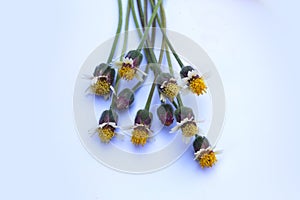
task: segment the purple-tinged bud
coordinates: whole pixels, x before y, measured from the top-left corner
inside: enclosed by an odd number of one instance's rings
[[[116,111],[114,111],[110,109],[111,110],[105,110],[102,114],[99,120],[99,124],[107,123],[112,122],[113,122],[117,124],[118,118],[117,114],[114,112]]]
[[[179,122],[180,122],[186,118],[189,119],[194,118],[194,114],[192,109],[188,107],[184,107],[185,106],[181,107],[178,107],[180,108],[176,109],[174,114],[175,114],[176,121]]]
[[[196,135],[196,138],[193,143],[193,147],[195,152],[199,151],[201,149],[206,149],[211,146],[210,145],[210,144],[208,140],[205,136],[202,136]]]
[[[164,124],[166,126],[170,126],[173,122],[174,119],[173,114],[173,109],[171,105],[169,104],[162,104],[158,107],[157,112],[158,117],[162,124]]]
[[[130,51],[126,54],[125,58],[132,59],[133,61],[133,65],[134,67],[138,67],[142,61],[143,57],[144,56],[140,53],[141,52],[136,50],[132,50]]]
[[[110,85],[112,85],[114,80],[115,75],[115,71],[110,65],[105,63],[101,63],[100,65],[96,66],[96,67],[93,74],[94,77],[101,77],[105,78]]]
[[[181,79],[182,78],[188,77],[188,72],[192,71],[195,69],[190,66],[186,66],[182,68],[180,72]]]
[[[115,102],[114,103],[117,109],[120,110],[124,110],[128,108],[134,101],[134,93],[131,89],[127,88],[126,88],[122,90],[115,99]]]
[[[150,128],[153,116],[152,113],[144,109],[142,109],[138,111],[135,118],[135,124],[141,124],[147,126],[149,128]]]

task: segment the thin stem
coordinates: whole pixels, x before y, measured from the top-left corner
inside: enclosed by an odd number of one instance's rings
[[[157,16],[156,16],[153,22],[152,27],[151,40],[151,44],[153,48],[155,44],[156,32],[156,20]],[[152,10],[153,12],[153,8],[154,8],[151,4]],[[164,4],[161,4],[160,8],[162,8],[162,5]],[[154,4],[155,4],[155,0],[154,0]]]
[[[139,24],[135,10],[135,9],[134,5],[133,0],[130,0],[131,8],[132,13],[135,25],[136,26],[139,37],[142,37],[142,33],[140,29]]]
[[[108,58],[107,63],[111,63],[113,57],[115,52],[118,40],[120,35],[119,34],[121,30],[122,24],[122,1],[120,0],[118,0],[119,14],[118,25],[116,33],[113,44],[111,49],[110,54]]]
[[[152,99],[154,93],[155,87],[156,86],[155,81],[154,81],[151,87],[151,88],[147,101],[145,106],[145,110],[149,111]]]
[[[143,12],[142,7],[142,5],[141,0],[137,0],[137,4],[140,17],[140,20],[143,28],[144,30],[145,25],[146,25]]]
[[[168,38],[166,34],[166,32],[162,25],[161,21],[159,17],[157,17],[157,21],[162,33],[163,33],[163,35],[166,39],[166,41],[170,49],[174,56],[181,68],[185,66],[184,65],[176,52]],[[154,0],[150,0],[151,5],[153,6],[154,4]]]
[[[179,94],[177,95],[177,99],[179,107],[182,107],[183,105],[182,99],[181,98]]]
[[[141,50],[143,47],[144,43],[147,38],[148,33],[151,25],[152,24],[155,17],[157,13],[158,9],[159,8],[161,3],[162,3],[162,0],[158,0],[158,3],[156,4],[151,17],[148,23],[143,36],[139,45],[137,49],[138,51],[142,51]]]
[[[147,24],[148,18],[148,0],[144,0],[144,24]]]

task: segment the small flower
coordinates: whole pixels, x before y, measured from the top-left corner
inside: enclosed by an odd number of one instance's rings
[[[216,153],[218,153],[214,151],[206,137],[196,135],[196,139],[194,140],[193,145],[195,153],[194,152],[195,157],[194,160],[197,160],[202,168],[206,168],[211,167],[217,162]]]
[[[133,128],[132,134],[131,141],[134,145],[140,145],[144,146],[146,144],[151,132],[150,128],[152,120],[152,113],[144,109],[145,110],[139,110],[136,115],[135,120],[135,125],[131,128]]]
[[[143,75],[148,75],[138,68],[143,58],[143,56],[140,52],[136,50],[133,50],[128,52],[123,61],[120,62],[116,62],[116,64],[119,68],[118,72],[121,78],[125,79],[126,80],[132,80],[135,76],[138,80],[142,80],[142,79],[138,73],[137,72],[137,71],[141,73]]]
[[[173,109],[171,105],[169,104],[164,104],[166,103],[162,104],[157,108],[157,115],[162,124],[164,124],[166,126],[170,126],[173,122],[174,119],[173,114]]]
[[[88,77],[88,79],[91,79],[91,84],[87,90],[89,91],[87,92],[100,96],[104,96],[105,99],[109,99],[108,98],[110,94],[110,90],[112,90],[114,93],[114,89],[112,85],[114,80],[115,72],[115,70],[111,68],[112,67],[107,64],[103,63],[99,65],[98,65],[95,69],[92,77]]]
[[[140,145],[144,146],[147,142],[148,138],[149,138],[150,130],[144,125],[137,124],[134,128],[132,133],[131,142],[135,145]]]
[[[178,108],[175,112],[175,115],[177,123],[177,125],[171,129],[171,133],[175,132],[181,128],[182,134],[186,139],[190,139],[192,136],[196,135],[199,131],[199,130],[197,126],[197,122],[195,121],[193,112],[191,108],[185,107],[180,107],[182,108]]]
[[[122,90],[115,99],[114,102],[114,104],[118,110],[124,110],[128,108],[134,101],[134,93],[131,89],[127,88],[126,88]]]
[[[111,110],[105,110],[102,114],[99,120],[99,124],[97,129],[96,130],[101,141],[105,143],[108,143],[115,135],[115,130],[117,127],[117,120],[118,118],[115,112]]]
[[[175,100],[174,99],[178,94],[180,90],[180,88],[177,83],[176,79],[173,77],[168,73],[161,73],[157,78],[157,83],[158,89],[161,93],[161,99],[164,103],[166,101],[166,97],[167,98],[171,101]]]
[[[207,92],[207,87],[204,80],[203,76],[201,76],[190,66],[186,66],[182,68],[180,72],[181,77],[185,84],[189,89],[189,90],[195,94],[199,95],[198,96],[203,94]]]

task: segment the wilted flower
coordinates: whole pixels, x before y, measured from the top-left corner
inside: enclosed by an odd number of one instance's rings
[[[180,129],[181,129],[182,133],[182,135],[188,139],[195,135],[199,132],[199,130],[197,126],[197,122],[195,121],[193,111],[191,108],[187,107],[181,107],[175,110],[175,115],[177,123],[177,125],[173,128],[172,128],[170,132],[175,132]]]
[[[194,140],[193,145],[195,153],[195,156],[194,160],[197,160],[201,166],[203,168],[212,167],[217,161],[216,154],[210,144],[207,138],[203,136],[200,136],[196,135],[196,139]]]
[[[115,130],[117,127],[117,123],[118,117],[116,113],[112,110],[105,110],[102,114],[99,120],[99,124],[97,130],[99,137],[102,142],[107,143],[115,136]]]
[[[132,80],[135,76],[138,80],[142,80],[141,76],[137,73],[137,71],[141,73],[143,75],[148,75],[138,68],[143,58],[143,55],[139,52],[141,51],[133,50],[128,52],[123,61],[120,61],[116,62],[116,64],[119,68],[118,72],[121,78],[125,79],[126,80]]]
[[[134,93],[131,89],[127,88],[126,88],[122,90],[117,96],[114,100],[114,104],[118,110],[124,110],[126,109],[133,103],[134,99]]]
[[[91,84],[88,89],[88,92],[99,96],[104,96],[105,99],[108,99],[110,94],[110,90],[112,90],[114,93],[114,89],[112,85],[114,80],[115,75],[115,71],[110,65],[103,63],[102,63],[95,68],[95,69],[92,77],[88,77],[90,80],[91,78]]]
[[[207,87],[204,80],[203,76],[201,76],[190,66],[186,66],[182,68],[180,72],[181,77],[185,84],[189,89],[192,92],[198,95],[206,93]]]
[[[134,124],[132,133],[131,142],[136,145],[142,145],[142,146],[146,144],[148,139],[151,132],[150,127],[151,127],[152,117],[152,113],[144,109],[138,111],[135,118],[135,124]]]
[[[158,88],[161,93],[161,97],[160,97],[163,102],[165,102],[167,97],[172,102],[174,99],[178,94],[180,90],[180,88],[177,83],[176,79],[173,77],[168,73],[160,73],[162,74],[158,75],[157,80],[156,80]]]
[[[166,126],[170,126],[173,122],[174,119],[173,114],[173,109],[171,105],[169,104],[164,104],[166,103],[162,104],[157,108],[157,115],[162,124],[164,124]]]

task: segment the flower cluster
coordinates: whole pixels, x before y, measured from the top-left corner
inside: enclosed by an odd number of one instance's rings
[[[159,96],[155,101],[160,103],[156,111],[156,116],[162,125],[169,129],[171,133],[181,131],[184,140],[188,142],[195,137],[193,144],[195,152],[195,158],[202,168],[211,167],[217,162],[216,153],[206,137],[198,135],[200,128],[193,110],[188,103],[188,100],[181,98],[184,90],[190,91],[197,99],[199,95],[207,94],[208,88],[204,76],[191,66],[185,66],[179,57],[163,29],[162,45],[163,49],[160,52],[159,59],[157,59],[154,51],[149,44],[155,42],[154,34],[149,34],[149,30],[153,23],[157,23],[157,27],[165,28],[164,10],[161,4],[162,0],[156,1],[152,2],[152,15],[147,24],[141,23],[143,26],[143,34],[140,39],[140,43],[136,49],[125,52],[127,46],[128,34],[125,34],[122,51],[122,56],[120,61],[113,61],[114,54],[117,46],[119,35],[122,25],[122,13],[119,13],[119,23],[117,31],[107,63],[102,63],[95,68],[92,76],[90,77],[91,83],[88,89],[89,93],[103,97],[107,100],[112,95],[110,107],[102,112],[96,131],[100,140],[104,143],[109,143],[117,134],[116,130],[125,130],[117,126],[118,120],[118,114],[121,118],[125,111],[136,107],[131,105],[137,100],[145,104],[145,108],[137,108],[137,112],[134,119],[134,123],[130,125],[130,142],[135,146],[141,147],[147,144],[152,135],[151,127],[153,120],[153,113],[150,111],[154,101],[152,99]],[[136,95],[140,86],[144,84],[145,79],[149,79],[152,77],[147,75],[150,69],[153,74],[152,85],[147,97],[144,93],[139,100]],[[169,48],[172,52],[178,64],[177,69],[173,69],[173,65],[168,53]],[[163,68],[162,62],[165,53],[169,66],[168,70]],[[146,57],[147,65],[145,71],[141,65],[144,56]],[[129,6],[126,15],[126,21],[130,13],[136,10]],[[126,22],[125,31],[128,31],[129,20]],[[120,10],[122,10],[121,1],[118,1]],[[157,15],[158,10],[161,14]],[[137,83],[131,80],[137,80]],[[176,125],[173,124],[176,119]],[[174,74],[177,71],[181,72]],[[135,84],[133,87],[131,83]],[[121,87],[119,92],[119,86]]]

